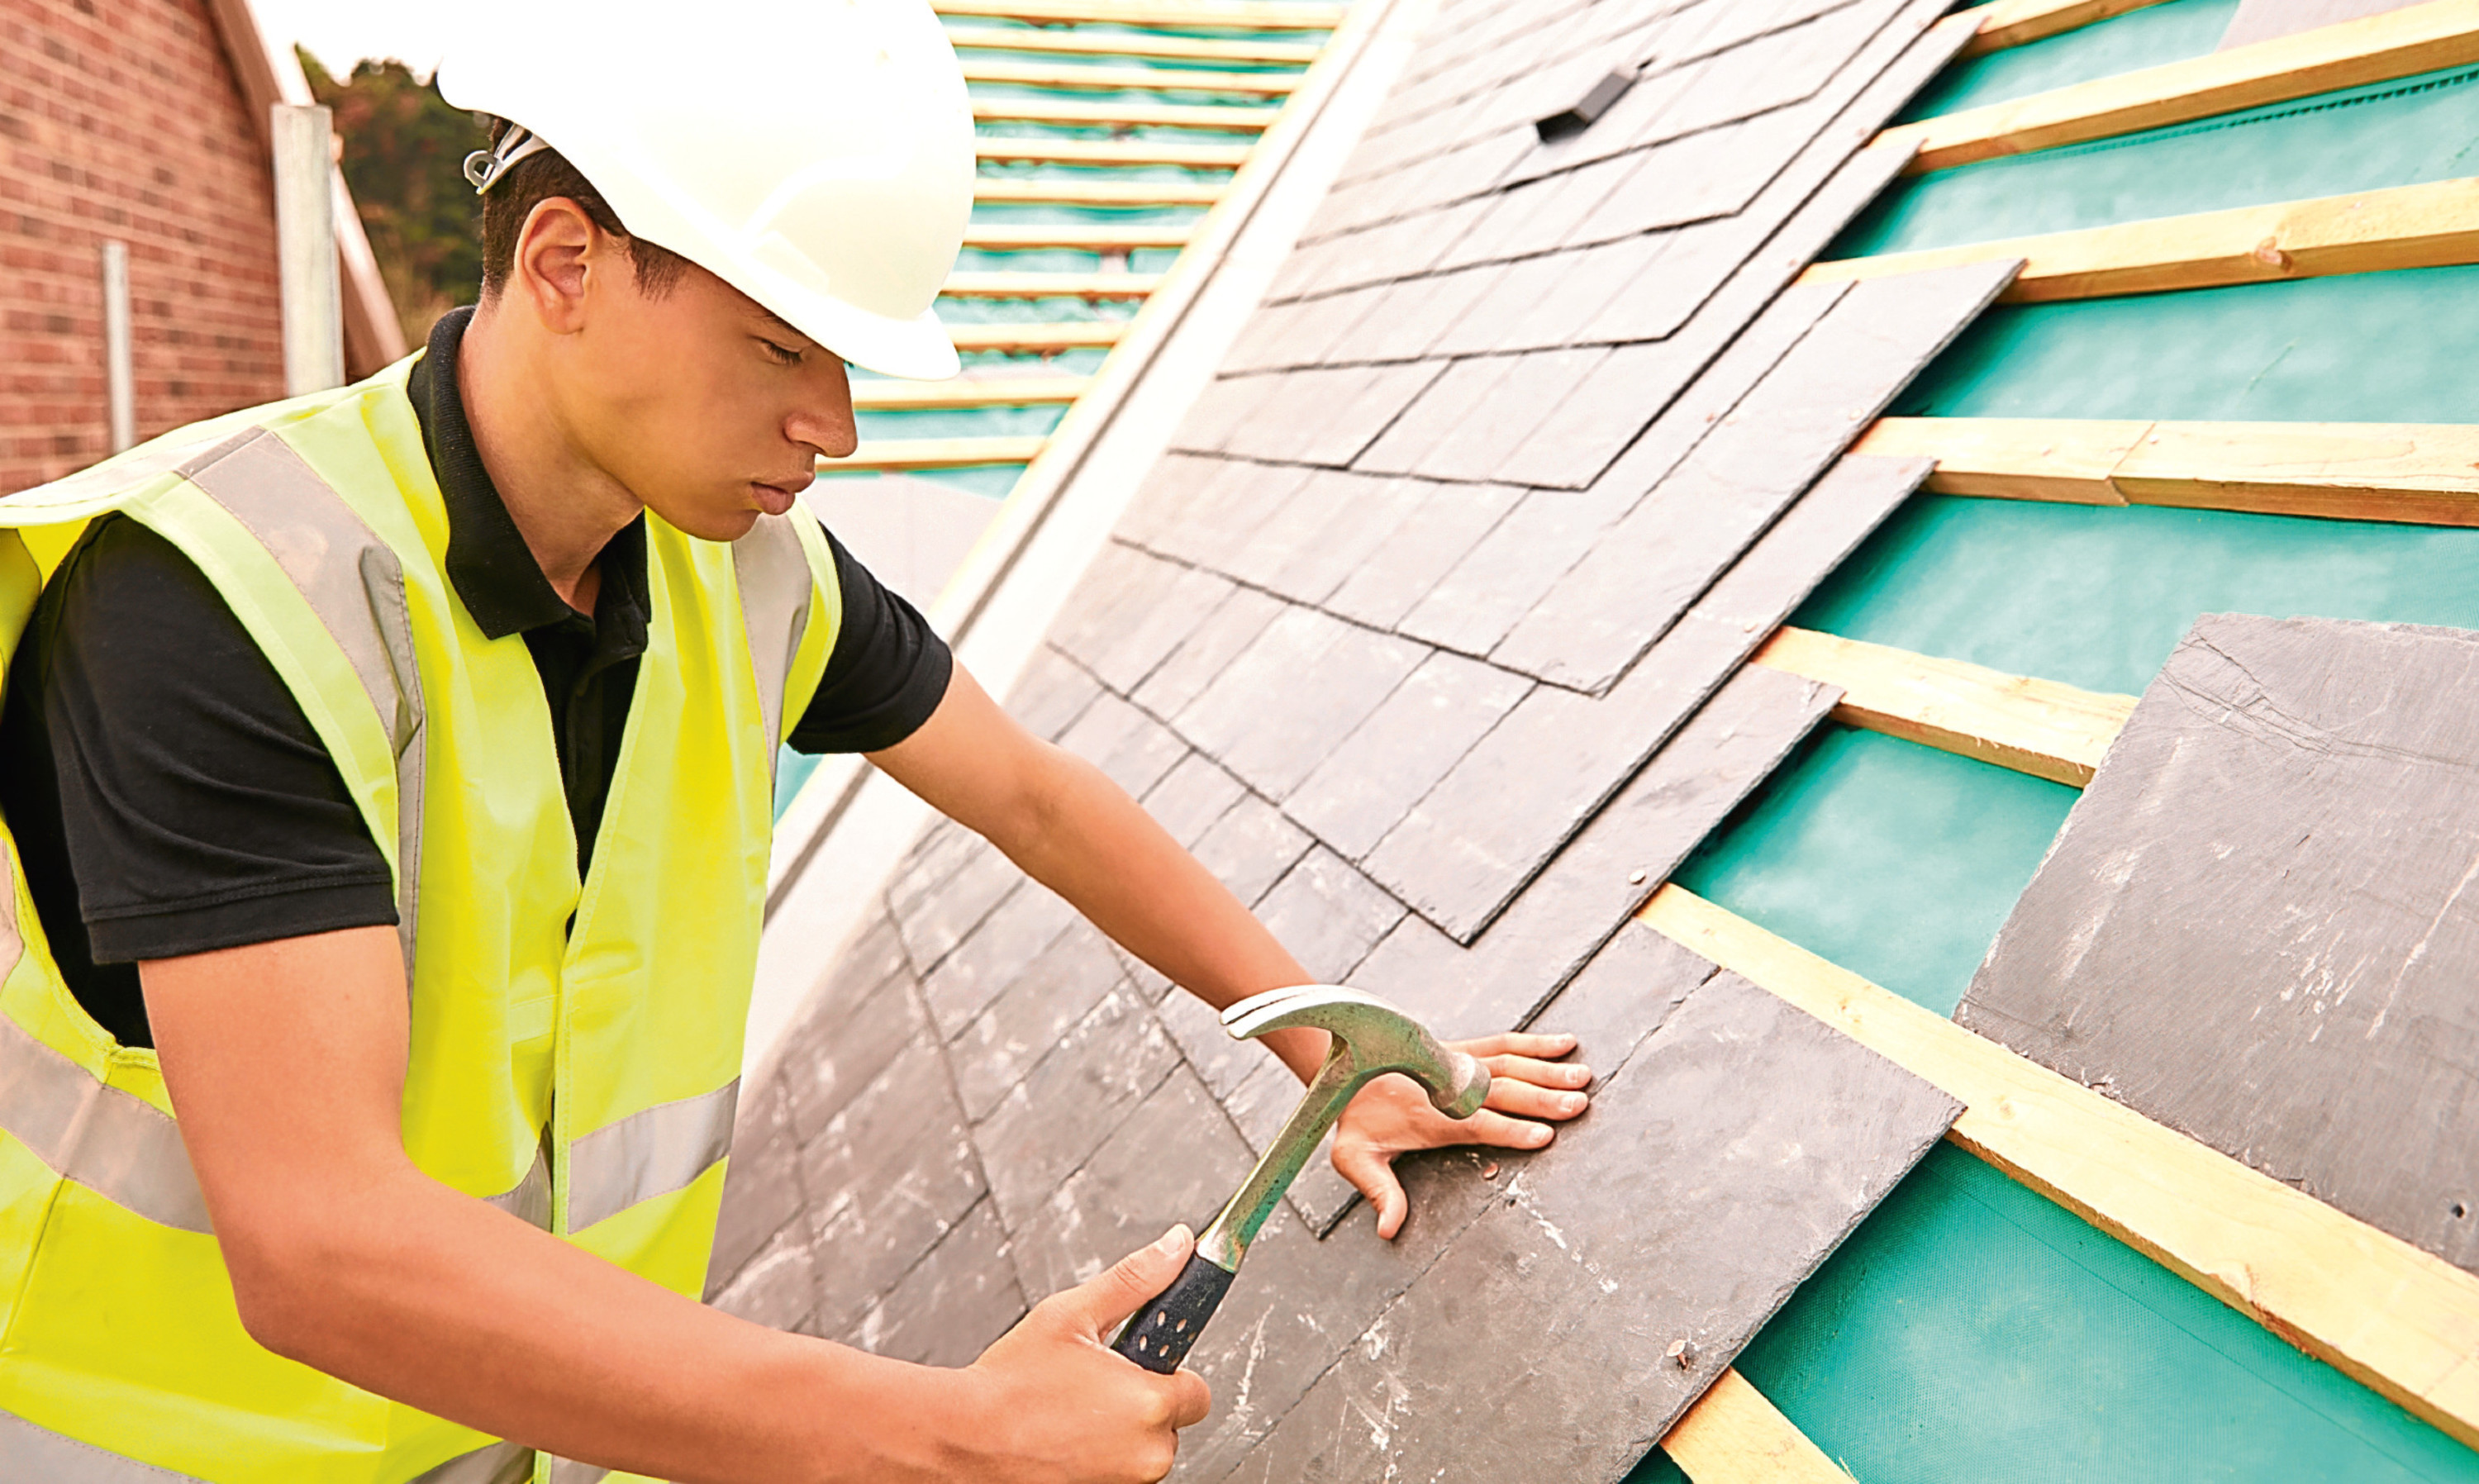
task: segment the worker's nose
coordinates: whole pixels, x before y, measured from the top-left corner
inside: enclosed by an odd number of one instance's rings
[[[831,384],[785,419],[784,434],[795,443],[807,446],[829,458],[848,456],[857,446],[856,425],[849,388],[838,367]]]

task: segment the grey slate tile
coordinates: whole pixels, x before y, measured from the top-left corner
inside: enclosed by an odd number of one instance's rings
[[[2479,1005],[2469,991],[2479,954],[2472,818],[2479,796],[2479,732],[2467,701],[2479,681],[2479,633],[2415,626],[2210,614],[2200,618],[2146,691],[1981,963],[1955,1019],[2037,1062],[2467,1271],[2479,1272],[2479,1155],[2469,1138],[2479,1060]]]
[[[1463,485],[1421,482],[1412,485],[1418,495],[1415,513],[1325,600],[1323,606],[1338,615],[1378,627],[1393,627],[1521,498],[1521,490],[1501,485]]]
[[[804,1151],[802,1180],[819,1218],[816,1238],[818,1295],[815,1320],[819,1333],[844,1333],[961,1218],[985,1190],[982,1168],[931,1038],[925,1035],[888,1063],[883,1073],[847,1106]]]
[[[1517,350],[1573,345],[1605,338],[1597,333],[1597,315],[1627,286],[1640,278],[1671,243],[1667,234],[1647,234],[1541,260],[1536,270],[1546,274],[1542,293],[1500,326],[1493,342],[1481,349]]]
[[[1399,474],[1416,473],[1437,446],[1480,413],[1514,368],[1514,357],[1484,357],[1452,362],[1383,435],[1356,460],[1355,467],[1364,472]]]
[[[1197,839],[1191,853],[1244,904],[1255,905],[1309,849],[1312,838],[1259,796],[1246,793]]]
[[[1261,921],[1319,983],[1340,983],[1403,914],[1403,906],[1369,879],[1323,847],[1315,847],[1265,896],[1257,911]]]
[[[1011,1253],[1026,1292],[1045,1294],[1080,1283],[1182,1222],[1201,1230],[1245,1176],[1253,1161],[1194,1073],[1180,1065],[1052,1195],[1036,1217],[1016,1233]]]
[[[1543,180],[1533,189],[1548,192],[1527,218],[1498,239],[1496,244],[1502,255],[1520,258],[1570,248],[1594,240],[1580,231],[1584,222],[1595,216],[1613,192],[1623,186],[1634,167],[1623,156],[1591,163]]]
[[[1432,654],[1373,713],[1336,747],[1285,802],[1284,809],[1347,859],[1361,857],[1531,687],[1528,678],[1455,654]]]
[[[817,1007],[786,1041],[779,1065],[785,1127],[798,1144],[810,1140],[923,1029],[924,1019],[909,975],[889,981],[853,1009]]]
[[[1469,943],[1554,852],[1879,520],[1891,511],[1925,473],[1918,461],[1853,460],[1817,492],[1822,498],[1767,534],[1731,574],[1604,697],[1597,701],[1553,686],[1536,690],[1452,770],[1363,862],[1372,876],[1458,939]]]
[[[1264,1063],[1275,1060],[1261,1045],[1233,1038],[1222,1026],[1218,1011],[1189,993],[1180,992],[1166,996],[1156,1008],[1156,1015],[1190,1068],[1217,1102],[1226,1102],[1238,1087]]]
[[[1321,470],[1311,477],[1330,516],[1292,559],[1269,576],[1268,587],[1298,601],[1319,605],[1393,539],[1418,507],[1423,486],[1412,480]]]
[[[923,983],[923,1000],[941,1036],[951,1037],[960,1031],[1009,985],[1031,961],[1079,919],[1075,909],[1049,889],[1018,873],[1019,884]]]
[[[1146,1006],[1130,990],[1109,993],[1001,1102],[976,1129],[974,1139],[1009,1237],[1018,1238],[1044,1219],[1050,1196],[1180,1062],[1178,1053]]]
[[[710,1295],[709,1302],[719,1311],[774,1329],[787,1331],[798,1329],[813,1315],[817,1304],[817,1274],[812,1234],[803,1222],[794,1222],[775,1233],[764,1248],[739,1269],[731,1281]]]
[[[1635,503],[1641,493],[1609,481],[1587,490],[1531,490],[1398,624],[1403,632],[1463,654],[1487,655],[1609,526]]]
[[[1460,270],[1428,274],[1391,284],[1378,310],[1363,319],[1334,347],[1339,359],[1359,362],[1414,361],[1425,355],[1483,300],[1506,269],[1500,264]]]
[[[1006,1236],[988,1200],[978,1204],[901,1281],[882,1301],[866,1313],[851,1340],[861,1348],[896,1360],[944,1368],[965,1367],[1025,1316],[1029,1306],[1013,1273]]]
[[[1163,530],[1145,544],[1147,549],[1192,566],[1214,570],[1232,551],[1250,539],[1269,513],[1304,481],[1307,472],[1296,467],[1234,458],[1224,461],[1215,478],[1200,490],[1186,520],[1177,527]]]
[[[1513,336],[1516,327],[1527,321],[1535,307],[1581,264],[1580,256],[1572,252],[1557,252],[1471,271],[1496,273],[1488,291],[1436,340],[1431,353],[1451,356],[1475,356],[1495,352]]]
[[[1766,992],[1724,973],[1697,987],[1603,1088],[1591,1114],[1544,1153],[1511,1164],[1503,1191],[1333,1365],[1231,1476],[1240,1480],[1362,1477],[1543,1477],[1619,1481],[1802,1281],[1935,1142],[1959,1110],[1946,1094]],[[1674,1341],[1687,1341],[1684,1367],[1667,1353]]]
[[[1106,692],[1061,736],[1059,745],[1091,762],[1130,793],[1138,796],[1151,788],[1187,752],[1186,743],[1137,706]]]
[[[1350,624],[1314,608],[1294,607],[1279,615],[1173,722],[1179,730],[1257,790],[1279,801],[1426,657],[1424,646]]]
[[[851,935],[804,1003],[804,1018],[831,1017],[847,1013],[890,980],[911,974],[910,964],[891,918],[884,911],[873,910]],[[969,855],[967,847],[983,845],[979,835],[944,820],[947,828],[933,836],[928,832],[907,855],[906,867],[923,871],[925,880],[941,881]]]
[[[1005,709],[1035,735],[1050,741],[1065,730],[1100,692],[1100,684],[1079,665],[1046,644],[1037,650],[1008,695]]]
[[[1604,539],[1566,575],[1492,654],[1498,662],[1562,684],[1594,690],[1606,686],[1696,598],[1719,569],[1715,554],[1736,550],[1773,521],[2010,279],[2019,264],[2011,262],[1868,281],[1854,286]]]
[[[1723,53],[1699,69],[1694,83],[1661,115],[1659,132],[1674,136],[1710,128],[1789,105],[1816,94],[1859,53],[1899,7],[1888,0],[1862,0]]]
[[[1181,643],[1132,695],[1136,704],[1156,717],[1171,716],[1190,703],[1288,604],[1258,590],[1243,588],[1235,590],[1195,631]]]
[[[1209,576],[1192,576],[1190,569],[1121,543],[1107,542],[1078,581],[1048,633],[1050,643],[1119,692],[1129,691],[1173,643],[1156,641],[1153,622],[1159,614],[1171,625],[1196,622],[1229,587]]]
[[[946,1054],[966,1117],[976,1122],[988,1115],[1005,1094],[1076,1025],[1114,989],[1128,988],[1119,958],[1107,938],[1089,925],[1078,919],[1022,966],[984,1011],[954,1035]]]
[[[1259,408],[1280,389],[1283,373],[1271,371],[1249,375],[1220,377],[1207,386],[1171,436],[1172,449],[1210,454],[1224,451],[1234,433],[1255,418]]]
[[[1689,853],[1822,722],[1841,696],[1838,690],[1760,667],[1744,667],[1727,680],[1555,856],[1468,950],[1416,915],[1405,919],[1354,972],[1354,985],[1404,1006],[1440,1035],[1458,1037],[1487,1035],[1525,1024],[1610,938]],[[1582,1031],[1552,1011],[1541,1018],[1543,1029]],[[1610,1058],[1588,1048],[1587,1063],[1606,1070]]]
[[[772,1080],[752,1089],[739,1110],[708,1270],[707,1291],[709,1297],[726,1288],[768,1242],[802,1212],[805,1200],[799,1182],[799,1149],[779,1080]],[[784,1323],[798,1320],[800,1314],[786,1317]]]
[[[1332,515],[1333,478],[1339,471],[1303,471],[1295,487],[1273,502],[1250,538],[1223,554],[1214,563],[1215,569],[1254,587],[1272,588],[1272,576],[1296,560]]]
[[[1306,326],[1314,325],[1318,312],[1314,301],[1297,299],[1272,300],[1258,309],[1225,355],[1219,369],[1222,373],[1234,375],[1272,371],[1312,363],[1313,357],[1304,358],[1297,349]]]
[[[908,901],[890,891],[889,906],[906,953],[915,974],[933,971],[1022,880],[1022,874],[1005,856],[975,835],[965,860],[933,888]]]
[[[1813,140],[1822,119],[1817,109],[1802,104],[1659,143],[1638,154],[1619,157],[1611,166],[1624,165],[1631,172],[1607,192],[1576,233],[1579,240],[1597,241],[1744,213],[1779,171]]]
[[[1144,807],[1181,846],[1189,847],[1246,792],[1244,785],[1206,755],[1192,751],[1141,799]]]
[[[1165,451],[1147,473],[1115,531],[1121,540],[1154,549],[1163,533],[1179,529],[1193,516],[1201,501],[1208,498],[1212,485],[1229,472],[1228,462],[1214,455]]]
[[[1352,465],[1372,443],[1387,432],[1401,415],[1434,382],[1444,368],[1438,362],[1419,362],[1375,368],[1369,375],[1298,450],[1308,462],[1339,468]]]

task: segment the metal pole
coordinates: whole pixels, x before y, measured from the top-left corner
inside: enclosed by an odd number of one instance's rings
[[[136,444],[130,285],[127,243],[110,239],[101,244],[101,262],[108,415],[111,451],[117,453]]]
[[[345,380],[340,270],[330,185],[335,161],[330,112],[325,106],[272,104],[273,169],[287,394],[298,396],[342,385]]]

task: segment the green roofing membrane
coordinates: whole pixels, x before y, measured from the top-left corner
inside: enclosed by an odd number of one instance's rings
[[[1939,1146],[1739,1357],[1739,1369],[1822,1447],[1865,1481],[2479,1480],[2479,1456],[2065,1210],[1953,1146]],[[1793,616],[1798,626],[2109,692],[2140,693],[2200,613],[2227,611],[2479,626],[2479,531],[2143,507],[2116,508],[1920,496],[1899,512]],[[1910,416],[2479,423],[2479,269],[2439,269],[1991,310],[1923,373],[1893,409]],[[1829,724],[1790,758],[1675,875],[1686,887],[1930,1009],[1949,1014],[2078,796],[2073,789],[1881,735]],[[2353,89],[2146,134],[1930,173],[1901,182],[1845,235],[1829,257],[1912,249],[2453,178],[2479,161],[2479,67]],[[2214,0],[2180,0],[1950,69],[1912,113],[1946,112],[2210,51],[2233,7]],[[1635,1473],[1645,1483],[1680,1476],[1657,1451]]]

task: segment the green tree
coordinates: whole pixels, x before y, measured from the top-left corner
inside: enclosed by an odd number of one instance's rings
[[[298,52],[316,100],[330,107],[343,146],[342,166],[380,270],[411,345],[420,346],[439,314],[476,297],[481,269],[479,202],[461,171],[465,156],[488,142],[474,116],[447,103],[432,83],[418,79],[402,61],[362,61],[340,84],[306,50]]]

